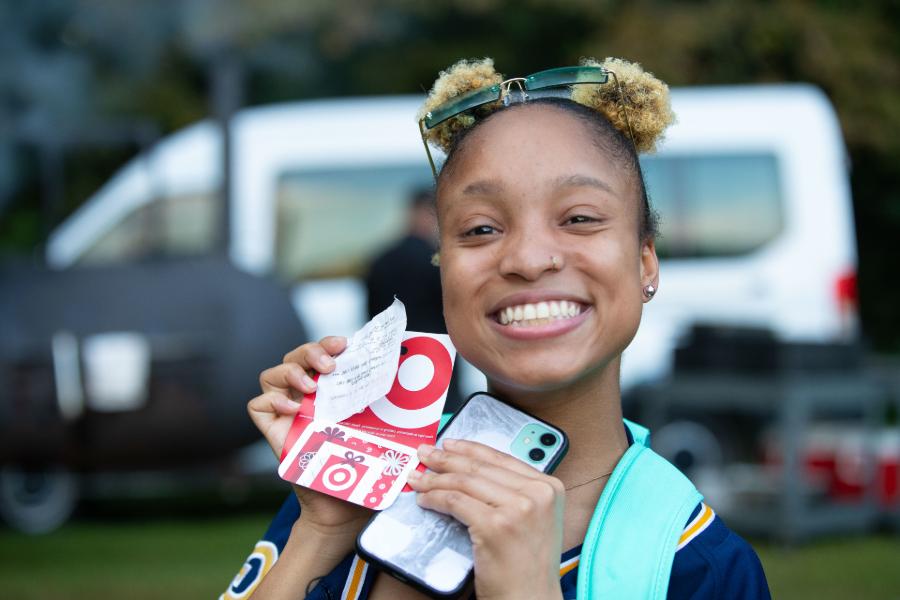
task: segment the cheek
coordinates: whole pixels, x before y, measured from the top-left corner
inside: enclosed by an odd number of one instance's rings
[[[641,277],[641,263],[638,249],[631,239],[618,241],[606,240],[605,243],[580,248],[575,255],[575,263],[581,272],[586,274],[591,280],[599,317],[603,323],[601,329],[605,335],[613,334],[614,338],[630,341],[636,331],[640,321],[643,303],[640,285]]]
[[[448,329],[456,327],[458,323],[466,321],[465,313],[467,309],[471,309],[472,291],[475,284],[472,275],[473,271],[450,253],[446,252],[441,254],[441,265],[440,263],[444,314]]]
[[[623,300],[636,297],[632,292],[639,291],[641,268],[640,253],[631,239],[606,238],[595,243],[578,245],[573,252],[573,262],[579,271],[587,274],[598,286],[602,294],[609,296],[609,301],[613,298]]]
[[[441,254],[441,274],[444,316],[447,330],[458,352],[471,362],[479,352],[480,327],[484,327],[483,304],[480,293],[488,267],[475,257],[468,254],[464,257],[456,255],[452,251]]]

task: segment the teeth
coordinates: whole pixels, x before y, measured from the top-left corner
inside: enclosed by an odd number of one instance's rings
[[[498,311],[497,318],[502,325],[521,326],[545,325],[555,320],[575,317],[581,313],[581,305],[576,302],[561,300],[559,301],[544,301],[533,304],[525,304],[507,307]]]

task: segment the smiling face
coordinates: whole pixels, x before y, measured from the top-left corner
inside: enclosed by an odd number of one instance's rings
[[[639,189],[634,172],[623,166],[622,160],[610,158],[591,137],[593,133],[581,119],[557,107],[534,103],[498,112],[466,137],[439,182],[437,203],[441,234],[441,268],[446,326],[459,352],[488,376],[495,388],[529,390],[555,389],[614,369],[617,377],[619,355],[633,338],[641,317],[643,286],[656,283],[658,265],[652,241],[639,240]]]

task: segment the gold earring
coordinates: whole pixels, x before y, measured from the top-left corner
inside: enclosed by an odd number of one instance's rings
[[[552,255],[550,257],[551,263],[553,270],[557,270],[558,271],[560,267],[559,263],[559,259],[556,256]]]
[[[439,267],[440,265],[440,254],[439,252],[435,252],[432,256],[430,261],[432,265],[432,266]]]

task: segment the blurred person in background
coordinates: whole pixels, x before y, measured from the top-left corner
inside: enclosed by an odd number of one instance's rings
[[[407,231],[404,237],[381,254],[372,262],[365,279],[368,298],[368,315],[370,319],[388,307],[396,296],[405,304],[407,316],[407,326],[409,330],[433,333],[446,333],[442,307],[440,272],[432,263],[432,258],[437,250],[438,225],[434,205],[434,194],[432,189],[417,189],[411,195],[408,211]]]

